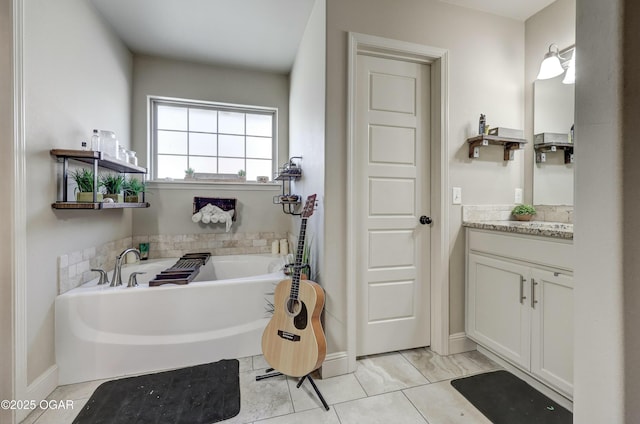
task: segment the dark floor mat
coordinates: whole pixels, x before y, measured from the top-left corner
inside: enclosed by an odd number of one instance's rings
[[[237,360],[233,359],[169,371],[109,381],[99,386],[75,419],[72,424],[209,424],[230,418],[238,414],[240,410],[239,364]]]
[[[451,384],[455,388],[494,424],[572,424],[573,420],[572,413],[509,372],[505,371],[497,371],[464,378],[452,380]]]

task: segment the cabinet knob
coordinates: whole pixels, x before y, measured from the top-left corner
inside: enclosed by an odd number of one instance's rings
[[[432,219],[429,217],[424,215],[419,218],[419,220],[420,224],[425,225],[431,224],[432,223]]]

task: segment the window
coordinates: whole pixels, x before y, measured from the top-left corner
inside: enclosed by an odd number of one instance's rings
[[[184,179],[186,169],[192,168],[196,173],[217,174],[237,174],[241,171],[246,172],[246,181],[255,181],[258,176],[273,176],[273,160],[276,144],[277,109],[269,108],[191,101],[151,98],[151,149],[153,157],[153,179]]]

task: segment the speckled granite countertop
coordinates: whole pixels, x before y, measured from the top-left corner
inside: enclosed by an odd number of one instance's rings
[[[480,221],[470,220],[462,222],[464,227],[506,232],[567,239],[573,239],[573,224],[539,221],[530,221],[526,222],[520,221],[506,221],[506,220]]]

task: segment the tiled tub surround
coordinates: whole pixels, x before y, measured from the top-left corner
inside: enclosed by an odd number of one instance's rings
[[[532,235],[569,239],[573,239],[573,226],[572,222],[573,212],[573,206],[536,206],[536,214],[533,221],[514,221],[511,211],[515,205],[486,205],[476,206],[466,205],[462,207],[463,221],[463,226],[467,227]]]
[[[58,257],[58,293],[61,294],[81,285],[86,282],[96,278],[97,274],[90,269],[97,269],[112,270],[115,265],[115,258],[121,252],[132,245],[132,237],[127,237],[117,240],[111,241],[99,246],[91,247],[80,250],[67,253]]]
[[[210,252],[213,256],[270,253],[272,241],[289,238],[288,233],[262,232],[253,233],[217,233],[174,235],[154,235],[127,237],[119,240],[111,241],[99,246],[87,248],[62,255],[58,257],[58,293],[62,294],[97,277],[97,273],[90,270],[96,268],[108,271],[113,270],[116,256],[129,247],[137,247],[141,243],[150,243],[149,259],[178,257],[191,252]]]

